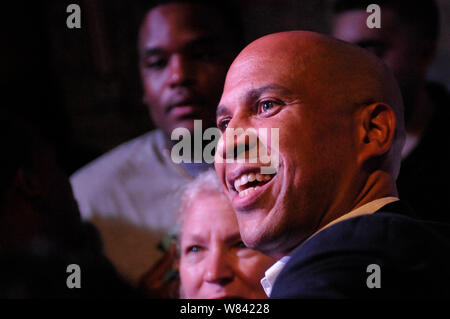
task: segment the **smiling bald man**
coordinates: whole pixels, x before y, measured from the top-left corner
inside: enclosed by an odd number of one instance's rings
[[[299,31],[293,31],[269,35],[255,41],[245,48],[234,61],[228,72],[222,97],[217,112],[217,125],[224,132],[216,157],[216,170],[236,212],[242,238],[248,246],[281,260],[267,271],[262,283],[267,293],[274,298],[407,297],[424,296],[450,296],[447,254],[450,248],[450,225],[424,222],[414,219],[408,207],[399,200],[395,183],[400,168],[401,152],[405,137],[402,101],[398,87],[391,73],[378,58],[362,49],[315,33]],[[250,143],[248,138],[226,139],[227,134],[238,128],[248,129],[279,128],[279,142],[268,141],[265,145],[271,157],[278,157],[276,174],[262,174],[263,160],[254,163],[238,161],[238,149],[250,153],[257,143]],[[234,154],[232,162],[228,154]]]

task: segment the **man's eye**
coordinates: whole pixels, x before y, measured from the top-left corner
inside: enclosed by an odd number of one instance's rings
[[[207,61],[211,60],[214,56],[211,52],[207,52],[201,51],[199,52],[193,52],[191,56],[193,57],[191,58],[198,60]]]
[[[153,60],[147,61],[145,65],[146,65],[147,68],[156,69],[161,69],[166,65],[166,61],[163,59],[156,59],[158,60]]]
[[[278,110],[280,105],[282,105],[282,103],[278,101],[270,100],[264,100],[266,101],[261,101],[258,106],[258,113],[264,115],[270,115],[274,113]]]
[[[187,56],[195,60],[203,61],[207,62],[214,59],[220,54],[220,50],[214,47],[214,45],[210,46],[202,46],[204,45],[197,47],[193,48],[190,50],[186,51]]]
[[[228,126],[228,125],[230,121],[230,119],[223,119],[218,122],[217,126],[221,132],[224,132]]]
[[[270,111],[274,106],[274,103],[271,101],[263,101],[261,104],[261,111],[264,112]]]

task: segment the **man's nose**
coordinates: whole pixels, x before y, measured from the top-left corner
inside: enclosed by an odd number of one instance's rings
[[[222,157],[221,159],[225,161],[227,160],[248,160],[252,158],[256,159],[257,155],[256,151],[257,151],[258,136],[255,128],[242,128],[228,127],[225,131],[220,140],[218,144],[218,155]]]
[[[210,283],[218,284],[219,285],[224,286],[233,281],[234,277],[234,272],[232,266],[232,256],[227,256],[226,253],[219,250],[214,250],[216,251],[211,251],[206,261],[206,267],[204,275],[204,281]]]
[[[179,54],[176,54],[171,57],[170,61],[169,70],[169,75],[168,79],[170,87],[174,88],[178,86],[188,86],[193,84],[195,79],[194,77],[195,75],[189,62],[186,58]]]

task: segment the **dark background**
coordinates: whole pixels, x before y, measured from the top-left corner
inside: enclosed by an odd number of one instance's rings
[[[145,132],[154,127],[141,100],[142,95],[137,64],[136,41],[140,19],[144,13],[139,1],[109,0],[50,0],[2,5],[1,31],[2,35],[0,65],[2,73],[3,104],[12,107],[44,125],[65,151],[64,166],[69,173],[121,143]],[[331,0],[308,1],[304,0],[245,0],[236,2],[245,28],[245,38],[247,43],[265,34],[286,30],[303,29],[327,33],[329,29]],[[450,89],[450,1],[438,0],[441,17],[441,33],[438,54],[429,74],[430,78],[442,82]],[[81,29],[68,29],[66,25],[66,7],[74,2],[81,7]]]

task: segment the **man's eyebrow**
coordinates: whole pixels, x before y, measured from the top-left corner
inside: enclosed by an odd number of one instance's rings
[[[143,49],[142,54],[142,58],[146,58],[150,56],[163,54],[164,52],[164,50],[162,48],[158,47],[147,47]]]
[[[196,38],[191,41],[187,42],[184,46],[185,50],[187,48],[193,48],[193,47],[209,45],[220,43],[219,38],[211,35],[206,35],[198,38]]]
[[[229,113],[229,111],[225,105],[219,105],[217,108],[216,113],[216,117],[221,117],[219,116],[225,115]]]
[[[291,94],[290,90],[282,86],[277,84],[272,83],[251,90],[246,93],[246,98],[249,99],[253,100],[259,98],[264,92],[272,90],[273,91],[277,91],[283,94]]]
[[[215,36],[206,35],[198,38],[196,38],[184,44],[182,50],[188,50],[197,47],[217,44],[218,40]],[[146,58],[153,55],[157,55],[165,53],[164,49],[160,47],[145,47],[142,51],[142,58]]]
[[[290,90],[282,86],[277,84],[272,83],[253,89],[252,89],[246,93],[246,99],[249,100],[255,100],[259,98],[264,92],[272,90],[273,91],[277,91],[282,94],[291,95],[292,93]],[[230,113],[228,109],[225,105],[218,105],[216,113],[216,117],[222,116]]]

